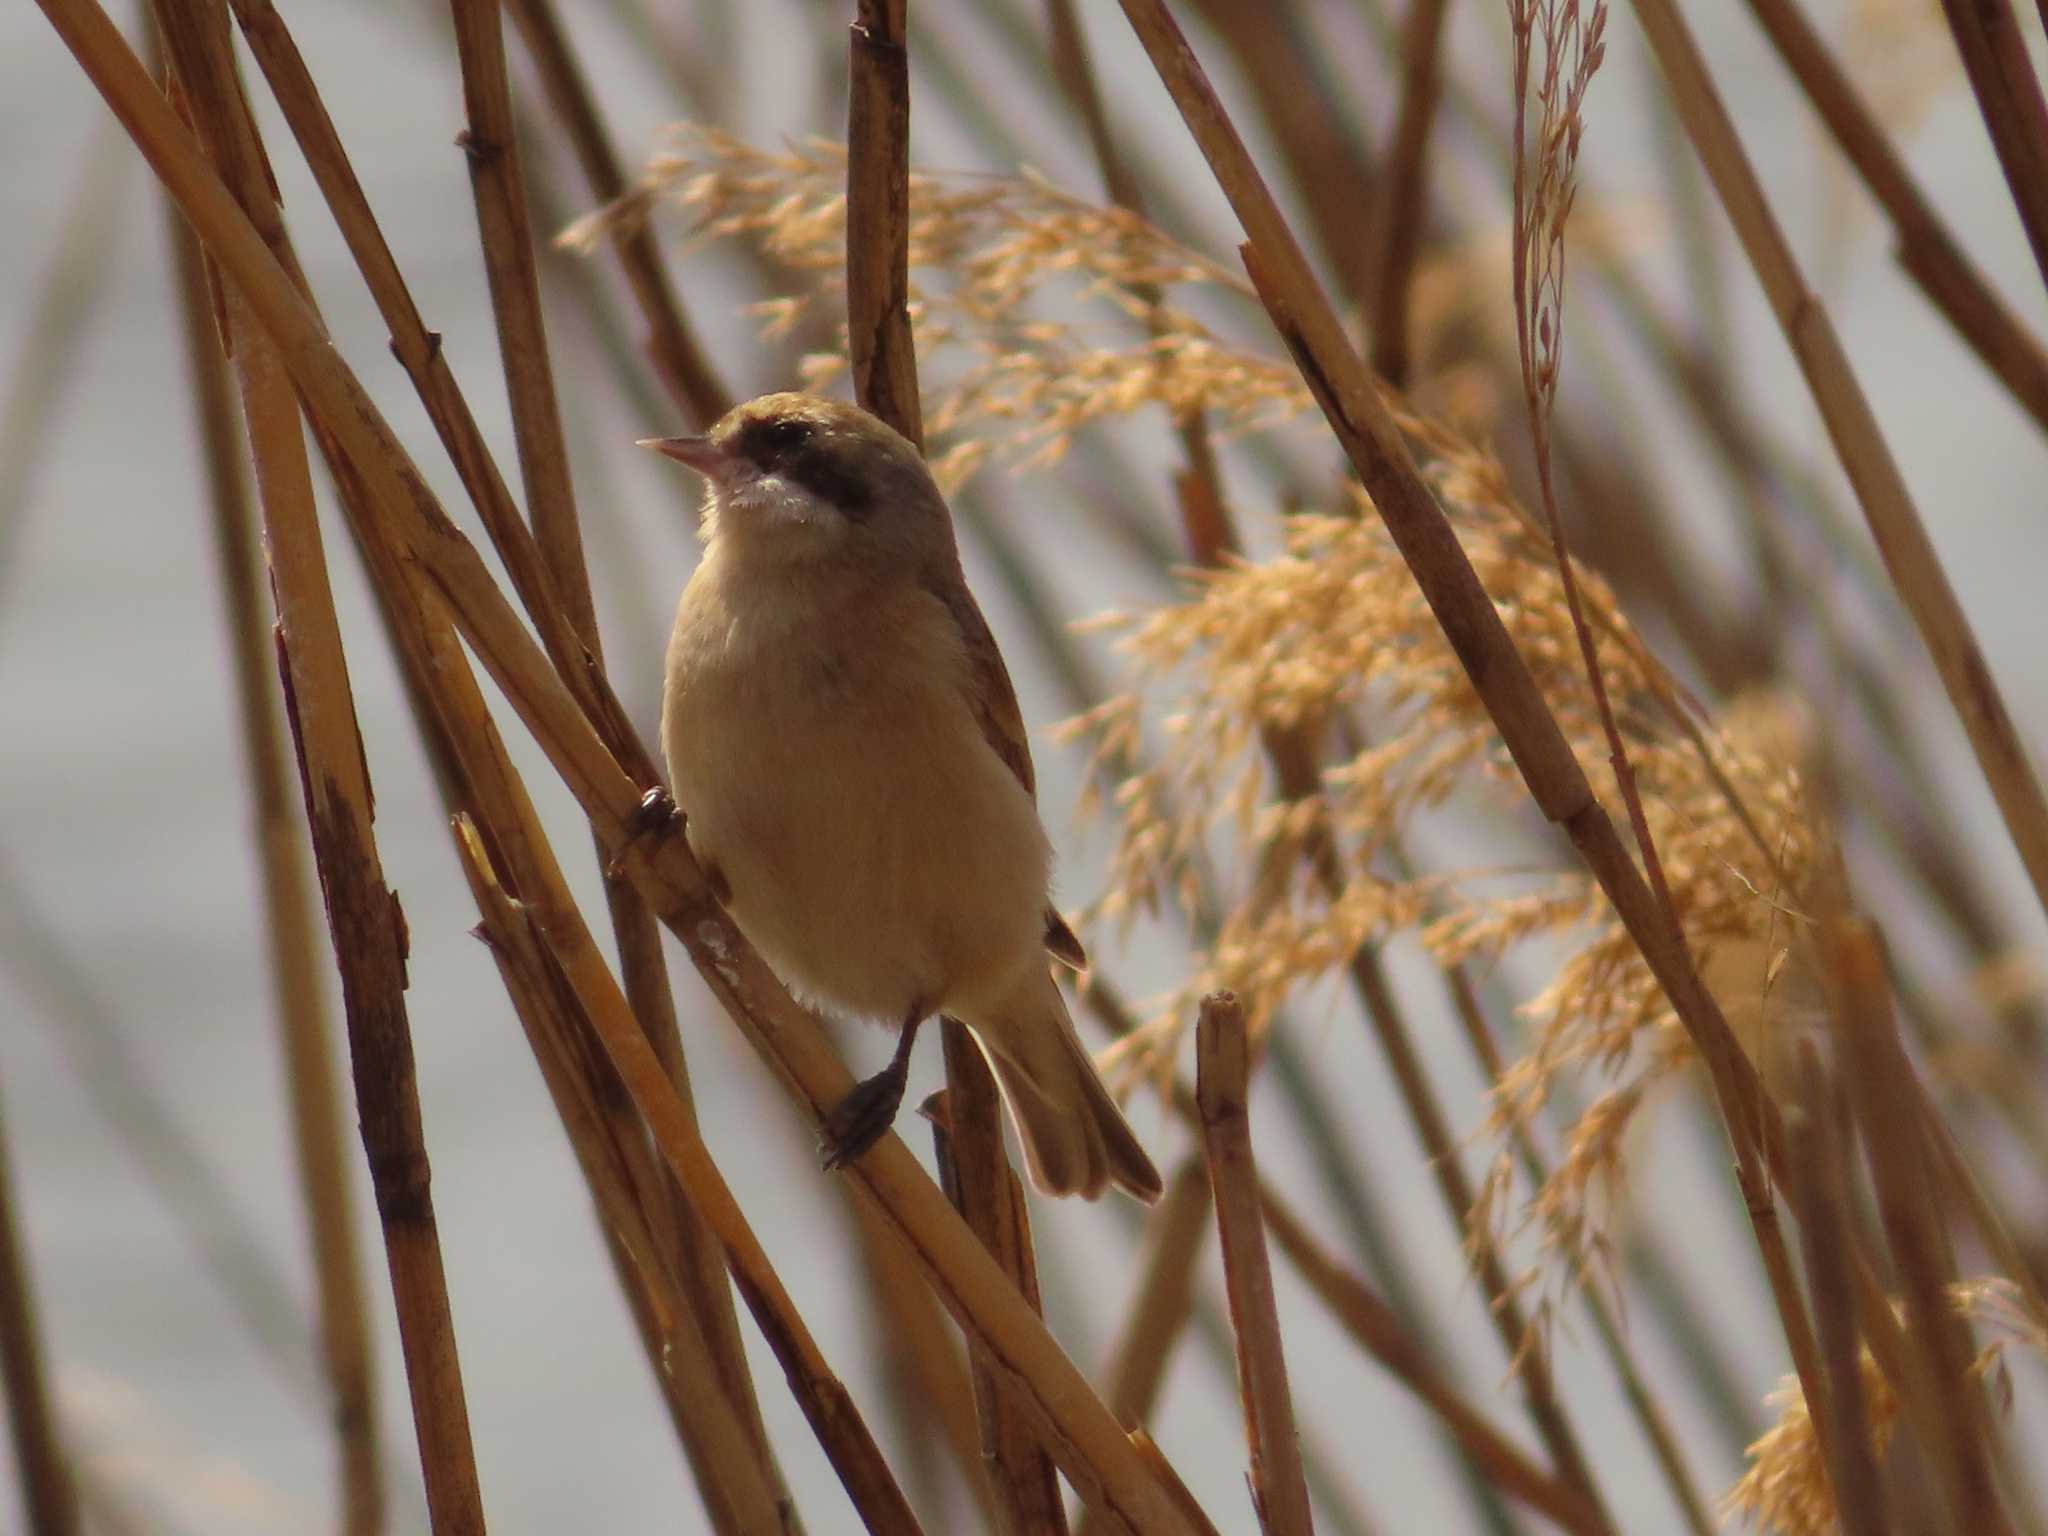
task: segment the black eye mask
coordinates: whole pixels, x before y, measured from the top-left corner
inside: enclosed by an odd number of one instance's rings
[[[767,472],[786,478],[855,521],[863,520],[872,509],[872,491],[841,446],[817,433],[808,422],[783,420],[749,423],[740,433],[739,450]]]

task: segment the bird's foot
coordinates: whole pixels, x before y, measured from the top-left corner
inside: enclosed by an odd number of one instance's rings
[[[628,855],[643,841],[660,839],[681,822],[681,812],[665,787],[656,785],[645,792],[639,804],[625,824],[625,835],[605,866],[606,876],[616,879],[622,876]]]
[[[820,1162],[824,1171],[836,1171],[858,1159],[891,1128],[904,1096],[911,1053],[925,1011],[921,1002],[910,1009],[890,1062],[883,1070],[861,1081],[825,1115],[821,1129]]]
[[[891,1128],[905,1092],[907,1068],[894,1063],[860,1082],[827,1114],[823,1122],[820,1149],[821,1168],[833,1172],[858,1159]]]

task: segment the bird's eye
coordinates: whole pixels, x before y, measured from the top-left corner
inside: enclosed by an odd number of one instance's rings
[[[746,446],[750,456],[765,467],[786,456],[810,440],[814,434],[810,423],[792,417],[754,423],[746,432]]]

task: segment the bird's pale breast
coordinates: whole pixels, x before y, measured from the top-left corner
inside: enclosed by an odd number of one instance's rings
[[[727,879],[735,919],[783,978],[799,991],[846,1011],[898,1021],[912,1006],[972,1010],[978,1000],[1009,991],[1023,966],[1043,966],[1042,932],[1050,853],[1031,798],[982,737],[965,693],[969,675],[958,632],[942,604],[910,583],[740,608],[728,600],[728,574],[710,557],[686,590],[671,644],[661,737],[677,799],[689,818],[692,846]]]

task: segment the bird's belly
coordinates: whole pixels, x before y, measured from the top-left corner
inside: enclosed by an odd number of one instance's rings
[[[814,1002],[895,1022],[911,1010],[963,1008],[1012,980],[1021,964],[1040,963],[1050,855],[1030,797],[979,736],[971,716],[952,698],[905,688],[783,687],[771,667],[739,688],[693,687],[678,702],[666,733],[678,801],[689,816],[692,845],[725,876],[736,921],[787,983]]]

